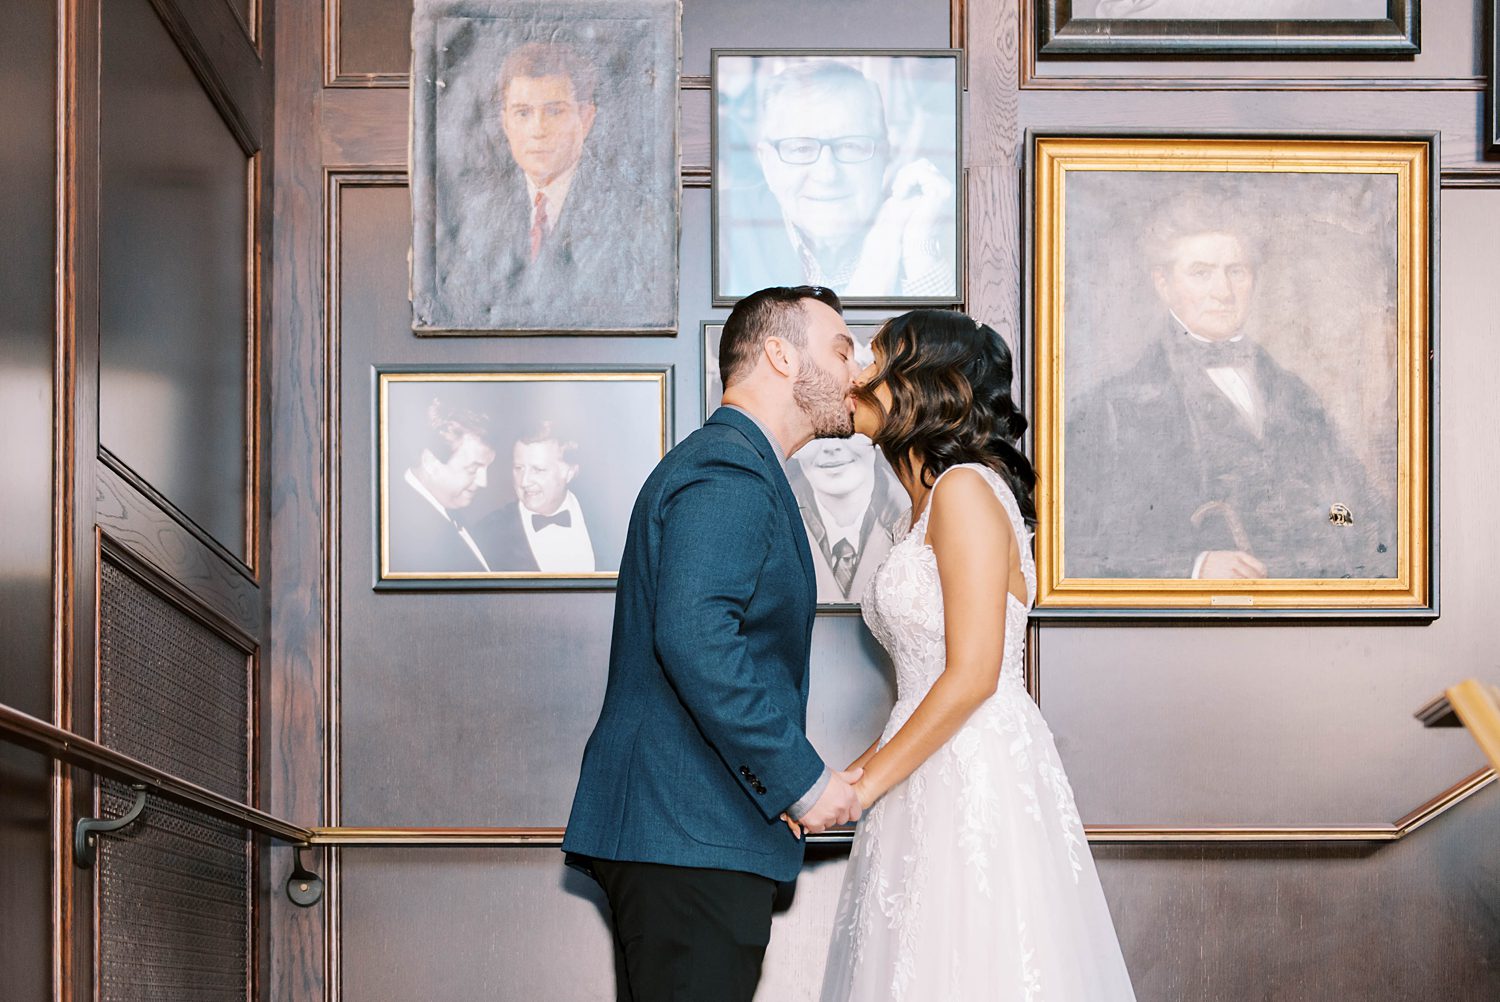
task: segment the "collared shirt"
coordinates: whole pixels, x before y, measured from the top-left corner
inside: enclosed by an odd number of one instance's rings
[[[1205,367],[1205,372],[1216,386],[1240,412],[1257,436],[1261,435],[1264,417],[1257,403],[1253,374],[1247,367],[1229,366]],[[1199,579],[1209,551],[1202,551],[1195,558],[1190,574],[1191,579]],[[1172,319],[1187,336],[1201,343],[1213,343],[1210,339],[1203,338],[1192,331],[1172,312]],[[1231,343],[1242,341],[1245,336],[1241,333],[1230,339]]]
[[[814,501],[824,528],[826,545],[831,553],[839,541],[848,541],[856,555],[861,548],[861,533],[865,514],[868,510],[874,491],[873,481],[862,489],[862,502],[858,505],[856,517],[849,525],[840,524],[825,506],[816,491],[813,492]]]
[[[448,521],[453,525],[461,538],[479,562],[486,572],[491,570],[485,558],[466,528],[454,520],[446,508],[423,486],[410,469],[405,471],[404,480],[409,485]]]
[[[539,192],[543,195],[543,204],[545,208],[546,230],[549,235],[555,228],[577,169],[576,163],[545,186],[539,187],[534,183],[529,175],[525,175],[528,197],[528,205],[532,207],[529,219],[531,225],[535,225],[537,216],[537,206],[536,197]]]
[[[832,777],[831,769],[825,763],[822,773],[812,786],[788,808],[787,813],[795,820],[800,820],[815,804],[826,788]],[[785,453],[777,439],[757,416],[744,408],[733,404],[725,405],[750,419],[766,438],[770,444],[779,464],[784,468],[787,460]]]
[[[536,529],[534,515],[523,503],[518,505],[523,530],[540,571],[548,573],[593,573],[596,569],[595,556],[581,508],[571,490],[556,515],[567,511],[571,524],[567,527],[554,523]]]
[[[1259,435],[1263,427],[1263,416],[1258,405],[1253,373],[1246,367],[1240,366],[1205,367],[1205,372],[1218,388],[1242,414],[1253,430]],[[1209,344],[1213,342],[1194,333],[1173,313],[1173,319],[1184,333],[1197,342]],[[1243,341],[1244,334],[1238,334],[1229,340],[1230,344]]]

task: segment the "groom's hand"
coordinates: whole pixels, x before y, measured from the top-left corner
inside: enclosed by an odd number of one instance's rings
[[[863,768],[840,772],[833,772],[826,787],[811,809],[798,820],[806,833],[814,834],[858,820],[862,812],[859,798],[853,787],[863,774]]]

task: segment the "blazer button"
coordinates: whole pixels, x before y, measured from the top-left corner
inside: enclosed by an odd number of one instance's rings
[[[742,765],[739,769],[741,775],[747,778],[751,776],[751,772],[747,766]]]
[[[757,783],[755,787],[757,794],[762,795],[766,794],[767,790],[763,785]]]

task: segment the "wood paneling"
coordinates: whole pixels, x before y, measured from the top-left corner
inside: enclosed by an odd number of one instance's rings
[[[271,171],[274,267],[268,288],[272,304],[266,338],[269,359],[266,410],[273,429],[268,448],[270,634],[262,669],[263,808],[308,827],[325,823],[324,721],[327,710],[328,651],[338,622],[330,602],[327,469],[339,461],[329,450],[325,372],[337,365],[324,331],[324,186],[318,118],[322,92],[322,5],[262,0],[275,9],[276,35],[268,44],[275,57],[274,103],[278,111]],[[324,971],[335,907],[335,872],[323,856],[308,854],[305,862],[328,881],[324,906],[300,908],[272,886],[283,881],[295,862],[292,848],[276,845],[265,852],[265,998],[295,1000],[324,998]]]
[[[328,11],[328,54],[327,81],[342,86],[396,85],[404,86],[411,56],[410,31],[413,5],[411,0],[325,0]]]
[[[56,393],[55,504],[48,538],[56,567],[56,648],[45,680],[52,697],[39,714],[88,736],[95,736],[99,526],[105,525],[122,560],[142,562],[171,580],[161,593],[197,609],[251,646],[266,633],[266,607],[252,574],[264,549],[258,444],[265,421],[254,399],[262,363],[254,337],[266,302],[262,245],[269,223],[251,209],[268,188],[260,146],[270,135],[270,68],[229,2],[179,5],[173,0],[71,1],[45,5],[45,26],[61,23],[61,43],[53,49],[47,27],[6,36],[37,49],[39,63],[4,61],[48,88],[61,79],[64,99],[46,113],[61,142],[51,169],[60,203],[44,224],[28,223],[21,237],[51,257],[54,231],[61,288],[54,297],[50,269],[39,291],[55,304],[57,353],[48,363]],[[55,914],[27,914],[22,921],[51,931],[54,957],[47,972],[52,997],[84,1002],[97,997],[94,881],[71,868],[69,836],[75,816],[97,813],[96,783],[82,771],[61,770],[51,823]],[[100,424],[100,322],[109,329],[104,380],[119,390],[121,374],[131,374],[123,405],[130,411],[138,384],[160,385],[163,371],[177,377],[172,404],[192,410],[168,435],[132,437],[113,404]],[[253,705],[256,686],[244,670],[236,683],[243,706]],[[203,394],[228,366],[232,393]],[[119,458],[100,448],[101,431],[107,444],[125,442]],[[248,780],[259,768],[246,753],[242,768]],[[269,35],[270,18],[257,11],[252,19]],[[152,352],[180,333],[169,356]],[[226,424],[235,430],[229,440],[213,437]],[[44,151],[51,141],[41,138],[27,147]],[[241,717],[239,733],[248,740],[250,722]],[[222,350],[193,355],[206,343]],[[151,449],[155,463],[138,462]]]
[[[96,475],[96,521],[112,540],[173,579],[243,632],[258,639],[263,637],[263,613],[259,590],[235,564],[226,562],[217,550],[150,501],[112,469],[101,464]]]

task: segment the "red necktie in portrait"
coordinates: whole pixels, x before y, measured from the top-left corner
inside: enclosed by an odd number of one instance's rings
[[[533,220],[530,232],[530,259],[534,261],[540,253],[542,241],[547,231],[548,223],[544,194],[540,190],[535,194]]]

